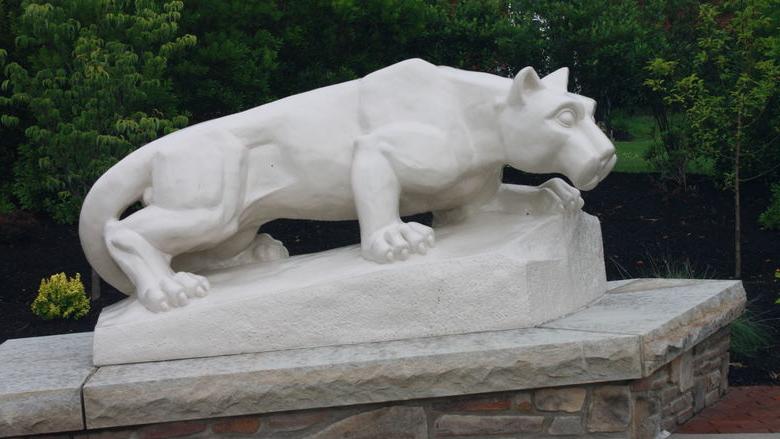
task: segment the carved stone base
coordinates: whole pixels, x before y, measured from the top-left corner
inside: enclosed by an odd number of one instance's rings
[[[415,256],[404,262],[382,265],[362,260],[357,245],[315,254],[297,256],[277,262],[232,268],[207,274],[212,286],[211,295],[169,312],[157,314],[148,311],[132,297],[103,310],[94,333],[94,365],[104,365],[190,358],[471,333],[485,331],[532,327],[575,311],[601,297],[607,291],[599,220],[584,213],[538,217],[485,211],[465,223],[437,228],[437,246],[425,256]]]
[[[608,292],[592,306],[535,328],[483,332],[471,334],[159,362],[92,367],[92,333],[10,340],[0,346],[0,358],[7,360],[0,369],[0,437],[60,432],[55,438],[281,437],[290,439],[500,437],[657,439],[662,429],[671,431],[706,407],[713,405],[727,390],[729,336],[727,326],[744,310],[745,294],[740,281],[640,279],[608,282]]]

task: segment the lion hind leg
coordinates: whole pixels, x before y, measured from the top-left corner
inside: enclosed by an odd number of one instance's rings
[[[151,311],[157,312],[184,305],[192,298],[205,296],[211,286],[205,277],[186,271],[174,271],[170,264],[175,255],[203,248],[210,248],[224,241],[236,233],[235,220],[225,220],[223,214],[217,209],[166,209],[155,206],[148,206],[119,221],[110,222],[105,230],[106,243],[112,256],[135,286],[137,299]]]
[[[212,248],[200,251],[182,254],[173,259],[172,265],[178,270],[189,271],[196,271],[218,269],[250,264],[260,262],[271,262],[289,257],[289,252],[283,244],[266,233],[257,234],[257,229],[253,227],[238,232],[233,236]]]

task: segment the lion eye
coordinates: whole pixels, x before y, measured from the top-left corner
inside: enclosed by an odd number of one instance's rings
[[[577,119],[576,114],[573,110],[569,109],[562,109],[556,116],[557,121],[566,127],[570,127],[574,125]]]

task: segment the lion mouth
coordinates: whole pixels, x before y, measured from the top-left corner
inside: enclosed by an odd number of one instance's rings
[[[585,184],[577,185],[575,185],[576,188],[582,191],[588,191],[594,189],[598,184],[601,180],[601,176],[597,174],[590,180]]]
[[[593,189],[610,173],[614,166],[617,160],[617,156],[613,155],[596,173],[593,177],[584,184],[575,184],[576,188],[582,191],[588,191]]]

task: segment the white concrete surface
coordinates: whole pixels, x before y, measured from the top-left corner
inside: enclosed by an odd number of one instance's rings
[[[269,264],[257,264],[214,271],[206,275],[213,289],[208,297],[167,313],[150,313],[133,297],[103,310],[95,330],[94,361],[96,365],[117,364],[191,358],[438,336],[531,327],[573,312],[597,300],[607,290],[600,227],[596,218],[581,212],[543,216],[528,216],[500,211],[483,211],[465,222],[440,227],[438,245],[430,250],[429,258],[416,257],[394,264],[376,264],[361,258],[358,246],[289,258]]]

